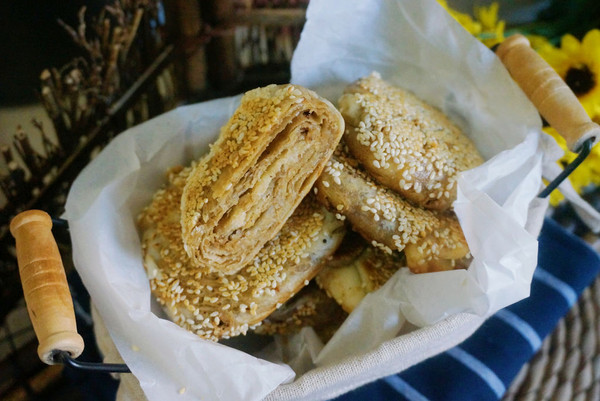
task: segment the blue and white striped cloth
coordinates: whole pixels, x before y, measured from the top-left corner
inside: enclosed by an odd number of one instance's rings
[[[540,235],[538,264],[532,284],[530,297],[499,311],[489,319],[467,340],[446,352],[425,361],[399,374],[384,378],[337,398],[336,401],[374,400],[453,401],[497,401],[502,397],[524,364],[528,362],[540,347],[543,340],[576,302],[582,291],[592,283],[600,270],[600,257],[581,239],[567,232],[552,220],[547,219]]]

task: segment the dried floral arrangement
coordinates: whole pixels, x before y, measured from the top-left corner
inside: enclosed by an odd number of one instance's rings
[[[19,127],[14,139],[14,148],[25,165],[25,169],[16,162],[11,147],[3,145],[2,153],[10,172],[9,177],[2,177],[1,185],[9,204],[24,204],[53,179],[50,166],[57,167],[70,156],[77,147],[85,143],[96,128],[102,126],[107,115],[115,114],[111,110],[128,89],[134,84],[165,47],[164,32],[161,31],[164,18],[159,1],[128,0],[118,2],[104,8],[98,16],[88,19],[85,7],[80,10],[78,27],[73,28],[59,21],[82,51],[81,55],[62,67],[45,69],[40,76],[39,97],[53,125],[50,130],[37,120],[31,123],[40,134],[44,148],[44,153],[37,152],[31,145],[23,128]],[[146,99],[142,99],[124,112],[122,125],[128,126],[147,119],[149,115],[173,106],[175,101],[175,84],[172,75],[168,69],[156,76],[156,90],[161,104],[152,104]],[[53,142],[51,131],[55,131],[56,137]],[[88,27],[87,20],[93,21]]]
[[[0,311],[0,318],[10,308],[9,293],[19,293],[13,284],[16,272],[12,239],[8,233],[8,223],[11,217],[21,210],[36,207],[58,216],[61,212],[70,183],[95,153],[117,133],[175,106],[177,101],[177,91],[174,69],[170,59],[174,47],[166,42],[165,13],[160,0],[120,0],[103,8],[98,15],[88,16],[85,7],[78,12],[78,26],[72,27],[58,21],[81,50],[81,55],[59,68],[49,68],[41,72],[39,98],[52,124],[52,128],[35,119],[31,121],[32,131],[28,133],[24,126],[18,126],[11,145],[0,146],[7,172],[0,172],[0,230],[0,297],[3,301]]]
[[[203,3],[192,0],[178,0],[171,3],[158,0],[116,0],[93,16],[83,7],[77,15],[77,23],[73,27],[58,21],[81,51],[80,55],[61,67],[47,68],[40,73],[39,97],[52,125],[33,120],[30,127],[19,126],[11,145],[0,145],[7,171],[0,171],[0,300],[15,299],[21,291],[11,283],[18,281],[12,240],[8,234],[8,221],[19,211],[35,207],[57,216],[61,213],[71,182],[92,157],[116,134],[153,116],[172,108],[184,99],[195,101],[229,94],[218,85],[232,85],[224,89],[237,93],[245,89],[245,85],[259,85],[264,79],[289,80],[288,66],[303,25],[308,0],[209,0]],[[11,308],[11,302],[5,302],[0,308],[0,318]],[[218,74],[207,77],[211,80],[207,86],[206,78],[212,67]]]

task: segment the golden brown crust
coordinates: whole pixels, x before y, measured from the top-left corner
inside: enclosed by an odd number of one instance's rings
[[[350,313],[368,293],[375,291],[385,284],[396,271],[405,265],[402,255],[396,252],[390,254],[369,245],[363,241],[362,244],[355,243],[355,249],[359,249],[359,253],[352,251],[353,257],[349,259],[346,254],[338,251],[334,256],[319,273],[316,278],[317,284],[326,291],[329,296],[336,300],[345,312]]]
[[[336,301],[331,298],[312,281],[311,284],[305,287],[281,307],[266,318],[261,325],[256,328],[255,333],[263,335],[290,335],[298,332],[302,327],[312,327],[324,343],[328,340],[343,322],[348,314],[340,307]]]
[[[306,198],[287,221],[280,232],[261,249],[254,259],[236,274],[206,273],[194,266],[184,250],[181,238],[180,211],[179,206],[183,189],[192,168],[172,170],[169,176],[169,185],[156,193],[151,204],[140,214],[139,223],[142,234],[144,265],[149,278],[153,294],[176,323],[206,339],[217,340],[245,333],[249,328],[258,324],[267,316],[308,283],[317,273],[323,260],[333,253],[341,241],[345,230],[342,223],[310,197]]]
[[[183,239],[187,253],[195,264],[206,271],[233,274],[252,261],[264,244],[275,236],[284,223],[308,192],[343,134],[344,122],[338,111],[326,100],[309,90],[295,85],[271,85],[250,91],[243,96],[240,106],[226,125],[222,128],[220,136],[207,157],[194,168],[183,191],[181,206],[181,222]]]
[[[415,273],[421,273],[452,270],[457,269],[467,269],[472,259],[469,249],[457,219],[454,217],[445,221],[439,230],[431,231],[423,238],[415,244],[407,244],[404,250],[407,266]]]
[[[345,94],[339,99],[339,108],[346,121],[346,132],[344,138],[352,155],[360,162],[376,181],[394,190],[410,201],[426,208],[436,210],[448,210],[456,198],[456,181],[458,173],[481,164],[483,160],[470,140],[440,111],[422,101],[412,94],[382,80],[378,74],[374,73],[369,76],[361,79],[346,89]]]
[[[363,236],[372,245],[389,254],[395,251],[409,250],[411,258],[407,258],[408,267],[415,273],[440,270],[447,270],[447,263],[452,265],[452,261],[445,261],[448,256],[457,259],[468,257],[469,250],[456,216],[452,213],[427,210],[411,204],[395,192],[374,182],[367,173],[361,170],[356,161],[344,151],[344,147],[340,146],[315,184],[315,192],[318,200],[336,213],[337,218],[349,221],[353,228]],[[455,267],[463,267],[464,263],[458,264],[454,263]]]

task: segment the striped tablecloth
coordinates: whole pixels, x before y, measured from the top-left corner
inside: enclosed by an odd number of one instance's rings
[[[450,400],[463,401],[474,400],[481,401],[501,399],[517,375],[542,345],[542,341],[554,330],[558,322],[576,303],[580,295],[594,280],[600,270],[600,256],[579,237],[565,230],[554,221],[546,219],[539,240],[539,260],[532,284],[530,297],[499,311],[482,325],[470,338],[448,351],[427,360],[401,373],[377,381],[337,398],[336,401],[371,400],[390,400],[433,401]]]

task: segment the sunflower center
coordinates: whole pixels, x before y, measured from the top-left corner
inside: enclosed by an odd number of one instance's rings
[[[570,68],[567,72],[565,77],[565,81],[574,93],[578,96],[584,95],[592,90],[596,84],[594,75],[586,64],[579,66]]]

